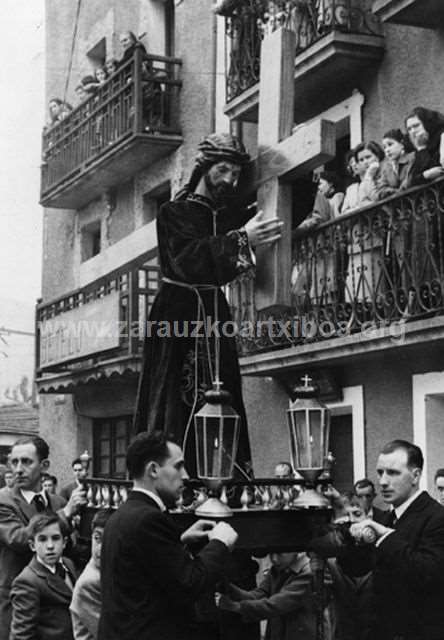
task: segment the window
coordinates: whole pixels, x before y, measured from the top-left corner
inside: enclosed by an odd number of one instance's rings
[[[1,445],[0,448],[0,464],[2,464],[6,465],[8,461],[8,456],[10,452],[11,448],[11,446],[7,446]]]
[[[106,55],[106,39],[102,38],[98,43],[87,52],[87,58],[92,62],[93,66],[101,66],[105,63]]]
[[[144,195],[143,198],[144,224],[146,224],[156,219],[158,213],[162,204],[169,201],[171,198],[171,192],[170,183],[166,182]]]
[[[126,478],[126,453],[130,438],[132,422],[132,416],[124,416],[118,418],[102,419],[94,420],[93,427],[93,472],[95,477],[104,478]]]
[[[83,262],[91,258],[100,253],[101,247],[101,223],[99,219],[81,228],[81,261]]]

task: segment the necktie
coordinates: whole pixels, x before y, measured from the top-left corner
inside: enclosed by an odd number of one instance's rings
[[[31,502],[35,507],[37,512],[40,513],[45,511],[46,509],[46,505],[43,496],[40,494],[35,494]]]
[[[56,566],[56,574],[64,581],[65,581],[66,575],[66,571],[62,564],[59,562]]]
[[[394,509],[390,511],[388,518],[388,526],[391,528],[395,529],[398,519],[395,511]]]

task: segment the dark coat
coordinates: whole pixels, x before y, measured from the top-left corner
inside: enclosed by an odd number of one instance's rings
[[[11,630],[9,640],[73,640],[72,626],[69,606],[71,601],[72,591],[61,577],[52,573],[34,557],[28,565],[14,580],[11,591],[12,615]],[[70,574],[71,579],[74,583],[76,575],[74,567],[70,560],[64,558],[64,563]]]
[[[444,609],[442,600],[444,591],[444,508],[429,496],[426,492],[422,492],[413,502],[399,519],[395,531],[386,537],[376,549],[374,575],[374,588],[376,604],[376,621],[374,638],[380,640],[391,640],[395,635],[410,640],[441,640],[444,636]]]
[[[101,557],[102,610],[99,625],[99,640],[189,640],[193,623],[192,616],[195,602],[202,593],[214,588],[217,581],[221,579],[228,556],[228,549],[221,541],[211,540],[196,557],[192,558],[180,541],[180,533],[173,521],[167,513],[163,513],[151,498],[142,492],[134,491],[108,522],[105,528]]]
[[[161,275],[178,283],[213,286],[199,291],[201,305],[199,310],[199,300],[196,290],[170,283],[162,282],[152,308],[148,324],[149,332],[145,341],[144,358],[136,409],[135,425],[137,431],[158,429],[174,434],[178,442],[183,442],[185,429],[195,397],[195,369],[194,360],[196,348],[198,352],[198,379],[199,395],[196,410],[202,406],[203,391],[211,387],[209,376],[203,326],[194,324],[199,319],[203,321],[207,318],[214,323],[214,286],[218,292],[218,317],[221,322],[232,320],[225,296],[218,287],[230,282],[251,265],[246,235],[235,232],[252,214],[234,210],[220,210],[216,217],[217,235],[213,236],[213,209],[204,201],[189,200],[167,203],[162,207],[157,220],[157,230]],[[221,377],[225,388],[232,394],[232,405],[241,418],[238,461],[243,462],[251,459],[235,337],[221,336]],[[188,473],[194,476],[194,436],[192,432],[184,448]],[[209,341],[212,354],[214,354],[214,334]],[[165,325],[175,330],[167,336]],[[196,342],[196,329],[199,334]]]
[[[12,583],[15,578],[29,562],[32,556],[28,541],[29,535],[27,526],[32,516],[36,515],[37,511],[33,504],[29,505],[22,495],[19,489],[15,488],[11,490],[4,488],[0,490],[0,640],[9,640],[9,630],[11,611],[9,594]],[[65,502],[61,496],[46,494],[49,502],[48,512],[57,512],[69,531],[70,527],[62,510]]]
[[[60,491],[59,495],[67,502],[68,502],[70,498],[73,491],[79,486],[77,482],[73,481],[75,482],[70,483],[62,488]]]
[[[230,597],[240,602],[240,614],[245,621],[261,620],[267,620],[267,628],[264,640],[316,640],[316,603],[313,591],[313,577],[309,559],[306,554],[301,554],[291,569],[282,570],[272,567],[257,588],[250,591],[246,591],[231,585],[229,593]],[[327,623],[325,638],[329,637]]]

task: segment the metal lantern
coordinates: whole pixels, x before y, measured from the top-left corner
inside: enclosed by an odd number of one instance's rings
[[[328,501],[315,490],[316,482],[323,471],[328,454],[329,442],[330,410],[317,399],[318,389],[306,375],[303,379],[304,385],[295,387],[294,392],[296,397],[295,401],[290,402],[287,412],[292,462],[295,470],[302,475],[308,487],[295,502],[295,506],[314,507],[324,507],[328,505]]]
[[[231,397],[229,393],[221,389],[222,383],[218,381],[214,381],[212,390],[205,393],[206,403],[194,417],[195,427],[197,475],[208,487],[212,496],[197,508],[196,515],[206,517],[226,517],[231,515],[231,510],[214,495],[221,486],[223,482],[232,478],[238,447],[240,417],[230,405]]]

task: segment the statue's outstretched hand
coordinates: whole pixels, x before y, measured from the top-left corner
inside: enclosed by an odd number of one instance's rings
[[[281,231],[284,223],[276,217],[265,219],[263,211],[261,210],[251,219],[247,222],[244,228],[251,246],[256,246],[277,241],[281,236]]]

